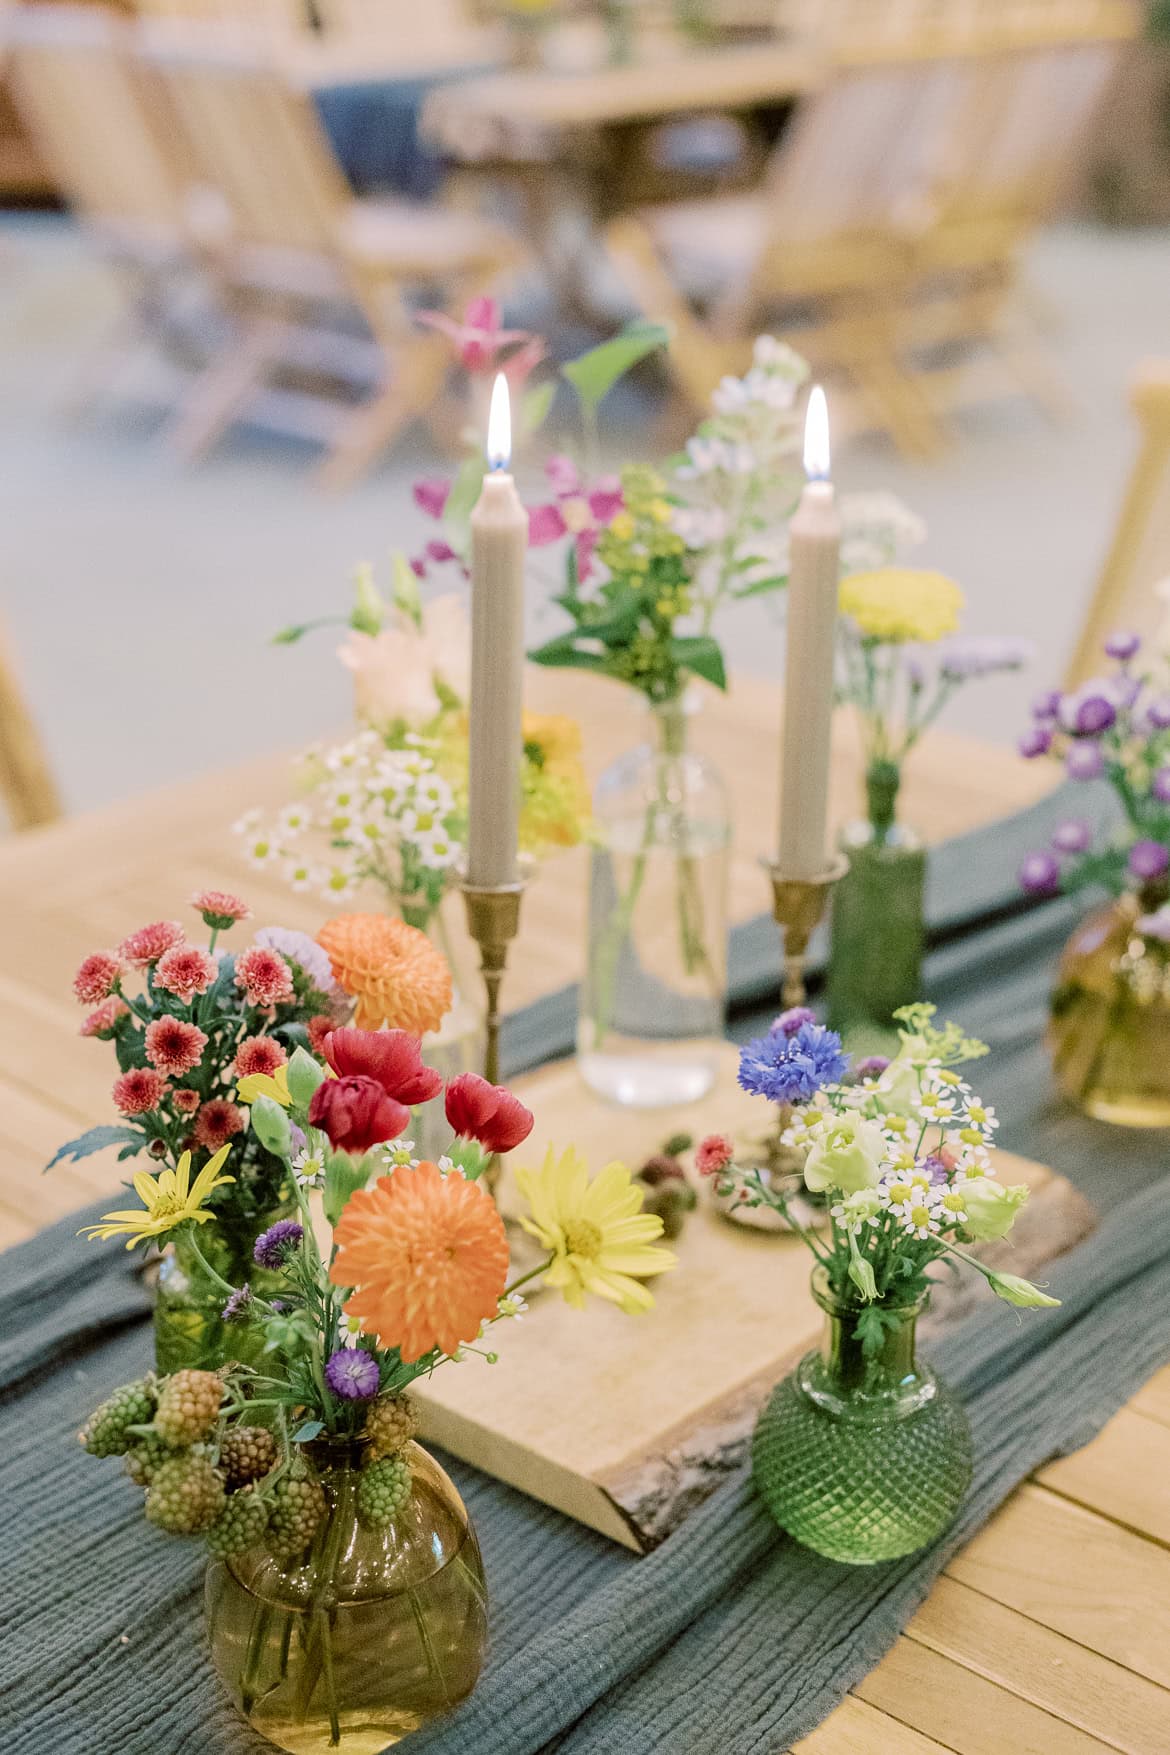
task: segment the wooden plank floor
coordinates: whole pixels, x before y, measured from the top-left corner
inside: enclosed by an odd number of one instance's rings
[[[1170,1365],[1079,1454],[1050,1465],[1022,1487],[949,1568],[890,1654],[829,1719],[799,1745],[799,1755],[1078,1755],[1103,1750],[1170,1755]],[[317,928],[325,908],[244,867],[228,827],[248,804],[280,802],[287,777],[283,759],[268,758],[3,842],[0,859],[0,1246],[16,1242],[121,1181],[122,1169],[102,1159],[40,1175],[55,1145],[79,1127],[110,1118],[108,1049],[81,1039],[69,982],[80,957],[147,919],[180,914],[196,885],[221,882],[250,896],[258,921]],[[744,680],[732,703],[711,698],[696,733],[730,783],[738,825],[732,878],[733,916],[746,919],[766,906],[766,888],[756,862],[772,833],[779,707],[774,689]],[[906,816],[943,839],[1034,801],[1049,777],[1008,755],[937,733],[920,751],[907,788]],[[583,936],[584,860],[572,855],[547,868],[526,899],[524,931],[507,998],[515,1006],[576,978]],[[593,773],[637,735],[637,713],[622,693],[571,675],[537,674],[530,694],[534,706],[578,712],[584,721]],[[832,774],[832,813],[839,822],[855,810],[858,775],[850,725],[842,723]]]

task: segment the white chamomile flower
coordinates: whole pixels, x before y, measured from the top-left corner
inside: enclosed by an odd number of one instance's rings
[[[278,844],[269,836],[261,834],[255,836],[249,841],[245,851],[248,862],[254,869],[261,870],[270,866],[281,856],[282,851]]]
[[[884,1175],[878,1189],[880,1205],[898,1215],[913,1205],[919,1192],[912,1181],[908,1173],[900,1171]]]
[[[245,837],[252,836],[259,827],[263,819],[263,810],[259,807],[253,807],[244,812],[235,822],[232,826],[232,833]]]
[[[955,1101],[949,1094],[927,1090],[920,1095],[915,1104],[916,1111],[926,1120],[941,1126],[951,1122],[955,1114]]]
[[[322,893],[331,898],[342,898],[350,896],[357,887],[358,881],[356,869],[351,863],[335,862],[327,871],[321,886]]]
[[[427,866],[439,870],[447,870],[457,863],[462,851],[461,845],[448,836],[443,830],[439,829],[416,840],[420,856]]]
[[[497,1309],[500,1317],[521,1320],[529,1307],[524,1297],[518,1291],[499,1297]]]
[[[392,1167],[417,1167],[418,1161],[414,1155],[414,1141],[401,1139],[385,1145],[384,1152],[386,1163]]]
[[[295,892],[302,892],[318,889],[323,880],[323,873],[321,868],[310,861],[289,857],[283,868],[284,879]]]
[[[291,803],[282,808],[277,819],[279,826],[288,835],[293,836],[305,833],[312,825],[312,816],[310,808],[304,804]]]
[[[938,1201],[938,1212],[941,1219],[947,1223],[957,1225],[965,1223],[967,1216],[967,1208],[962,1181],[956,1181],[943,1191]]]
[[[986,1133],[995,1131],[1001,1125],[994,1108],[969,1099],[967,1105],[966,1119],[968,1123]]]
[[[293,1156],[291,1162],[294,1173],[299,1184],[307,1189],[321,1186],[324,1178],[324,1159],[321,1151],[312,1151],[306,1146]]]
[[[923,1196],[919,1190],[919,1197],[909,1206],[901,1209],[899,1213],[903,1228],[907,1234],[923,1239],[938,1233],[940,1228],[936,1201]]]

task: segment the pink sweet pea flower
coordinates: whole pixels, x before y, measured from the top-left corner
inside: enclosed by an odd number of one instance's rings
[[[600,478],[591,490],[586,491],[576,467],[568,457],[556,454],[546,464],[546,473],[556,498],[552,502],[529,511],[529,546],[545,546],[572,535],[576,544],[578,580],[588,577],[599,529],[607,525],[624,505],[619,479],[615,476]]]
[[[502,367],[511,378],[516,373],[516,381],[522,381],[544,354],[544,344],[527,331],[502,329],[499,303],[491,297],[471,299],[466,308],[461,322],[440,311],[424,311],[417,314],[417,322],[445,335],[451,342],[461,366],[471,374],[485,374],[501,368],[500,354],[524,343]]]

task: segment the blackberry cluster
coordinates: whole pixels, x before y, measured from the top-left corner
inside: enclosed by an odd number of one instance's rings
[[[223,1384],[217,1373],[194,1369],[183,1369],[164,1380],[159,1396],[154,1422],[157,1432],[168,1442],[175,1445],[192,1445],[209,1436],[218,1418],[223,1394]]]
[[[92,1456],[103,1457],[124,1454],[137,1440],[127,1431],[127,1427],[148,1424],[155,1414],[156,1397],[152,1378],[148,1378],[119,1387],[92,1414],[79,1434],[79,1441]]]
[[[222,1514],[207,1533],[206,1542],[209,1553],[215,1558],[223,1559],[242,1553],[255,1546],[263,1539],[268,1526],[270,1513],[268,1503],[249,1486],[227,1498]]]
[[[291,1471],[276,1484],[269,1498],[270,1512],[266,1544],[275,1559],[292,1561],[309,1546],[326,1512],[325,1494],[319,1482],[306,1472]]]
[[[237,1426],[226,1433],[220,1445],[219,1466],[224,1475],[228,1491],[233,1492],[263,1478],[273,1468],[277,1455],[277,1445],[274,1435],[266,1428],[254,1426]]]
[[[163,1462],[156,1470],[146,1496],[145,1513],[148,1521],[172,1534],[191,1535],[208,1530],[218,1521],[224,1509],[225,1497],[223,1477],[205,1454],[193,1449]]]
[[[369,1463],[361,1472],[357,1496],[358,1517],[363,1526],[370,1529],[385,1529],[409,1501],[411,1493],[411,1479],[409,1466],[401,1457],[393,1456]]]
[[[418,1422],[413,1406],[406,1397],[384,1397],[374,1403],[367,1414],[363,1434],[368,1446],[367,1454],[370,1461],[376,1461],[398,1454],[414,1436]]]

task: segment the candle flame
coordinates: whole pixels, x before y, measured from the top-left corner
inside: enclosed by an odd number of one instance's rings
[[[507,468],[511,454],[511,422],[509,394],[507,380],[503,372],[498,372],[495,378],[491,397],[487,431],[486,454],[488,465],[491,470],[502,470]]]
[[[804,443],[804,468],[809,479],[827,481],[830,476],[830,445],[828,416],[826,399],[822,388],[819,384],[812,387],[807,408]]]

